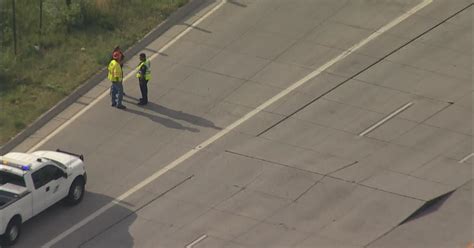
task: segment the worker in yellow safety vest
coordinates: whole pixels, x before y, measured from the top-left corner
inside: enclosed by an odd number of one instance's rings
[[[125,57],[119,45],[117,45],[114,49],[112,53],[112,56],[114,52],[119,52],[120,56],[120,64],[123,69],[124,66]],[[125,91],[124,89],[123,92],[123,96],[126,96]],[[123,70],[122,71],[122,79],[123,77]]]
[[[137,72],[136,77],[137,77],[139,81],[139,85],[142,97],[140,99],[138,103],[138,105],[146,105],[148,102],[148,89],[147,84],[150,79],[151,81],[151,77],[150,62],[146,57],[147,56],[143,53],[142,52],[139,56],[140,62],[137,68]]]
[[[122,69],[121,62],[122,57],[119,52],[114,52],[112,55],[112,59],[108,66],[108,79],[112,82],[111,86],[110,95],[111,93],[112,106],[121,109],[127,109],[122,103],[123,95],[123,83],[122,85],[123,77],[123,73]]]

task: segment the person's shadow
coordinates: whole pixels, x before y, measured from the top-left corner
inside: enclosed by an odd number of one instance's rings
[[[180,111],[178,111],[168,108],[164,106],[149,102],[145,107],[145,108],[153,110],[158,113],[169,117],[177,120],[181,120],[197,126],[199,126],[211,128],[218,130],[222,130],[222,128],[215,126],[214,123],[204,118],[194,115]]]
[[[185,126],[173,120],[181,120],[196,126],[211,128],[218,130],[222,130],[222,128],[215,126],[214,123],[204,118],[194,115],[180,111],[177,111],[148,101],[148,104],[141,107],[151,110],[158,114],[172,118],[172,119],[165,118],[160,116],[151,114],[144,112],[139,111],[128,108],[126,111],[139,115],[141,115],[149,118],[155,122],[159,123],[167,127],[172,128],[186,130],[193,132],[199,132],[199,129],[194,128]],[[128,97],[133,99],[133,97]],[[126,101],[130,103],[130,101]]]

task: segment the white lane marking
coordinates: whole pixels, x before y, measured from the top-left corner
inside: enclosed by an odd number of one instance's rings
[[[187,248],[191,248],[195,245],[203,240],[208,237],[208,236],[204,234],[205,235],[203,235],[185,247]]]
[[[432,2],[432,0],[424,0],[424,1],[393,21],[392,21],[365,39],[350,48],[328,62],[316,70],[265,102],[244,116],[199,145],[189,151],[177,159],[156,172],[115,199],[70,228],[66,230],[62,233],[41,247],[50,247],[80,228],[98,216],[114,206],[124,199],[145,186],[189,158],[202,149],[206,147],[258,113],[262,110],[281,98],[285,96],[295,89],[314,77],[318,75],[323,71],[340,60],[346,57],[361,47],[385,32]],[[219,6],[223,4],[225,2],[221,2]],[[217,7],[212,10],[213,11],[217,10]]]
[[[459,161],[459,163],[463,163],[469,159],[474,156],[474,153],[472,153],[468,155]]]
[[[170,169],[172,165],[180,163],[189,157],[182,156],[181,158],[175,161],[163,169],[169,168],[161,173],[159,172],[155,173],[153,179],[150,177],[115,199],[87,217],[80,222],[73,226],[45,244],[41,247],[50,247],[81,227],[89,222],[115,205],[118,204],[132,193],[138,190],[156,178],[160,176]],[[29,152],[34,151],[70,124],[76,119],[88,110],[103,98],[108,95],[109,91],[105,90],[101,95],[87,106],[77,113],[70,119],[64,123],[58,128],[56,129],[28,151]],[[208,17],[216,11],[228,1],[226,0],[222,0],[221,2],[193,23],[181,33],[171,40],[156,53],[149,58],[152,60],[172,45]],[[124,77],[124,81],[133,75],[136,72],[132,71]]]
[[[410,102],[401,107],[384,118],[361,133],[360,132],[359,136],[363,136],[369,133],[395,116],[401,112],[405,110],[410,107],[414,103]]]
[[[27,151],[29,153],[34,151],[53,137],[65,128],[75,120],[96,104],[102,99],[109,94],[109,90],[105,90],[102,94],[88,105],[82,109],[72,117],[51,133],[45,137],[38,143]],[[225,3],[227,2],[227,0],[223,0],[203,16],[197,20],[182,32],[171,40],[156,53],[149,57],[150,61],[157,57],[161,53],[171,46],[182,37],[190,31],[218,9]],[[123,78],[123,82],[124,81],[131,77],[136,72],[133,70]]]

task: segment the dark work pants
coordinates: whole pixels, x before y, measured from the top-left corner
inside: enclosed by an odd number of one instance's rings
[[[139,80],[139,85],[142,97],[141,101],[145,103],[149,102],[148,101],[148,90],[147,86],[148,80]]]

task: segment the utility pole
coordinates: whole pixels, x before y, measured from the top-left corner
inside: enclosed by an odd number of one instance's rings
[[[13,31],[14,49],[14,54],[17,55],[17,45],[16,28],[16,13],[15,0],[12,0],[12,10],[13,14],[12,16],[13,20],[12,21]]]

